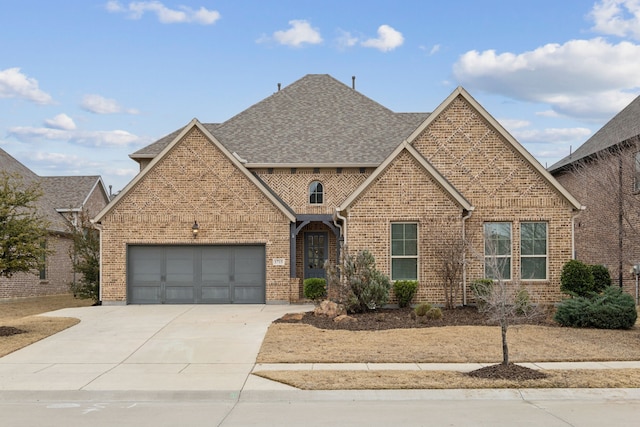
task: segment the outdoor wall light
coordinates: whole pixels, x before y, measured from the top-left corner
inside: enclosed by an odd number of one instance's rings
[[[199,226],[197,222],[197,221],[194,220],[194,223],[191,228],[192,233],[194,238],[196,238],[198,234],[199,230]]]

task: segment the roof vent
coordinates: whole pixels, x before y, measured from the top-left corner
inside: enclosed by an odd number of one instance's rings
[[[277,83],[278,93],[281,89],[281,83]]]
[[[352,76],[352,89],[356,90],[355,89],[355,84],[356,76]]]

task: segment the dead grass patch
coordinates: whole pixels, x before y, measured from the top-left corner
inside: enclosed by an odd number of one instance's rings
[[[54,296],[38,297],[0,301],[0,326],[20,329],[25,332],[6,336],[0,336],[0,357],[22,348],[77,324],[80,320],[73,318],[36,316],[39,314],[71,307],[83,307],[92,305],[92,300],[75,299],[72,295],[58,295]]]
[[[280,324],[271,324],[268,330],[257,359],[258,363],[477,363],[500,363],[502,359],[500,328],[496,326],[463,326],[365,331],[325,330],[302,324]],[[640,360],[640,327],[636,326],[629,330],[604,330],[565,328],[529,325],[518,325],[509,327],[508,337],[511,362],[602,361],[617,360],[621,361]]]
[[[398,371],[394,370],[364,371],[267,371],[254,372],[255,375],[292,386],[304,390],[375,390],[408,389],[443,389],[528,388],[640,388],[640,369],[618,369],[616,370],[544,370],[547,378],[535,380],[516,381],[474,378],[460,372],[446,371]]]

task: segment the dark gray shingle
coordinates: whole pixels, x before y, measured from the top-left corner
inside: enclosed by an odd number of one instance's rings
[[[570,155],[557,162],[547,169],[551,172],[556,171],[577,161],[587,157],[634,137],[640,135],[640,96],[638,96],[626,107],[614,117]]]
[[[307,164],[311,165],[334,164],[352,165],[379,164],[428,117],[428,113],[395,113],[328,75],[307,75],[221,124],[205,124],[206,128],[231,152],[235,152],[251,164]],[[153,158],[179,134],[180,129],[131,155],[132,158]]]

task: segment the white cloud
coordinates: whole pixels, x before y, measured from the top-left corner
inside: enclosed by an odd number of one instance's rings
[[[51,119],[45,119],[45,126],[49,128],[55,129],[66,130],[72,130],[76,129],[76,125],[71,117],[65,114],[59,114]]]
[[[517,99],[548,104],[558,114],[589,119],[605,119],[624,108],[634,97],[629,91],[637,90],[640,86],[640,45],[624,41],[613,45],[601,37],[588,40],[572,40],[562,44],[548,44],[533,50],[518,54],[507,52],[498,54],[495,50],[465,52],[454,65],[454,74],[459,84]]]
[[[35,151],[30,154],[30,160],[58,165],[76,166],[80,164],[86,164],[88,163],[86,159],[83,159],[76,155],[48,152],[39,151]],[[93,163],[94,166],[96,163]]]
[[[99,95],[94,94],[90,94],[84,96],[80,106],[87,111],[98,114],[112,114],[119,113],[138,114],[138,111],[134,109],[125,109],[118,104],[116,100],[105,98]]]
[[[51,96],[45,92],[39,89],[39,85],[36,79],[28,77],[20,72],[20,68],[10,68],[0,71],[0,98],[21,98],[43,105],[48,104],[52,104],[53,100]]]
[[[291,26],[290,29],[282,31],[277,31],[273,33],[273,39],[277,42],[281,44],[296,47],[300,47],[304,44],[320,44],[323,40],[318,30],[312,27],[310,23],[305,20],[292,20],[288,22]],[[263,38],[259,42],[267,40],[269,38]]]
[[[390,26],[385,24],[380,26],[378,29],[378,38],[371,38],[362,42],[362,46],[374,48],[384,52],[392,50],[402,45],[404,41],[404,38],[402,34]]]
[[[636,0],[603,0],[595,4],[589,15],[594,21],[594,25],[592,30],[604,34],[622,37],[631,37],[640,41],[640,1]]]
[[[185,6],[180,6],[179,10],[171,9],[167,7],[159,1],[150,1],[130,2],[126,7],[117,1],[109,1],[106,5],[106,10],[112,13],[127,13],[130,19],[141,19],[146,12],[155,13],[159,21],[164,24],[183,23],[195,23],[203,25],[210,25],[215,23],[221,16],[219,12],[215,10],[209,10],[201,6],[197,11]]]
[[[526,120],[516,119],[499,119],[499,121],[503,127],[510,131],[513,129],[519,129],[530,126],[531,124],[532,123]]]
[[[73,130],[55,129],[44,127],[14,127],[9,129],[8,134],[23,142],[37,140],[49,140],[69,142],[82,145],[98,147],[102,146],[119,147],[132,145],[141,142],[141,138],[126,131],[121,130],[105,131],[87,131]]]
[[[561,116],[558,113],[552,110],[544,110],[546,111],[541,111],[534,114],[541,117],[553,117],[553,118]]]
[[[553,128],[539,129],[517,130],[513,132],[513,136],[520,142],[551,143],[565,143],[573,141],[582,142],[586,140],[592,133],[591,129],[580,127],[576,127],[574,128]]]
[[[439,44],[435,44],[431,49],[429,53],[429,55],[433,55],[441,50],[441,45]]]
[[[339,48],[349,48],[354,46],[358,43],[359,39],[358,37],[352,35],[350,32],[342,30],[338,30],[338,36],[336,40]]]

